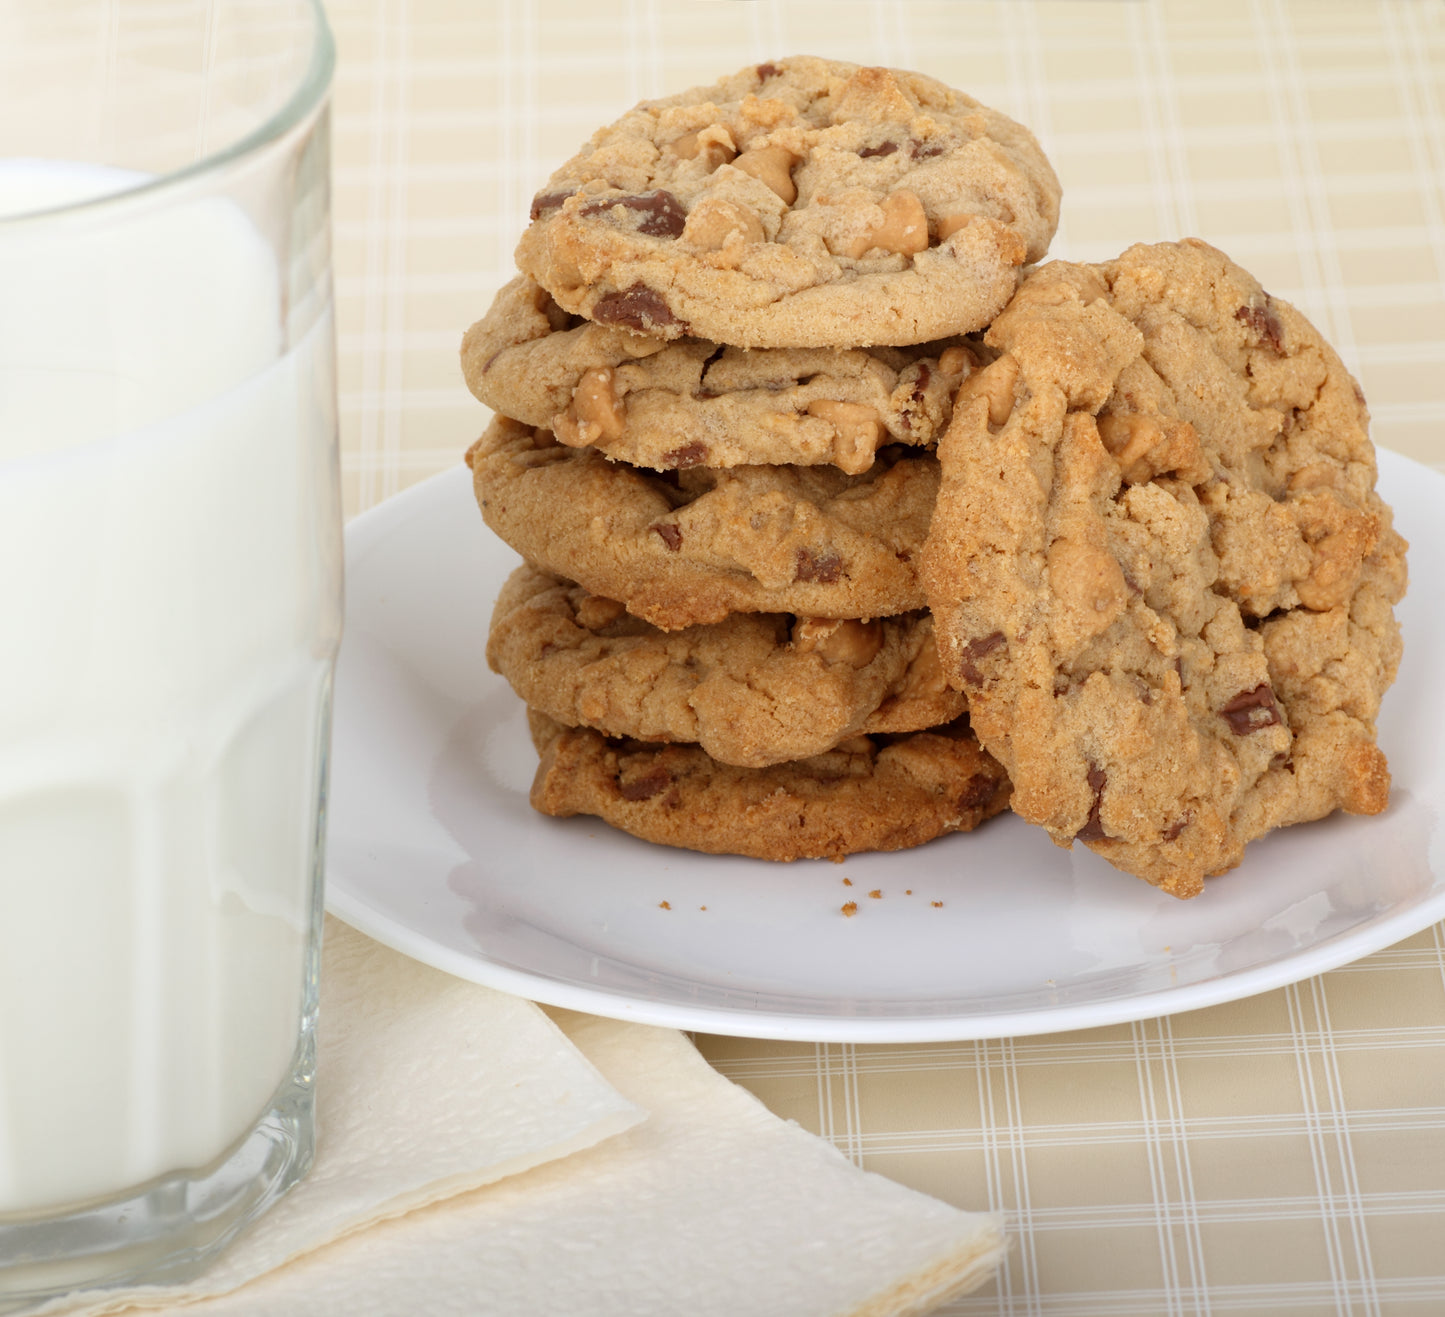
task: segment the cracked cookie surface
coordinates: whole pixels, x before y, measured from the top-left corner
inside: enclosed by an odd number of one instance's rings
[[[823,618],[882,618],[925,606],[916,566],[931,516],[939,473],[935,457],[886,448],[867,472],[851,477],[832,467],[749,466],[721,470],[697,467],[661,475],[610,462],[594,450],[567,448],[547,433],[498,416],[466,455],[485,523],[530,562],[622,603],[633,614],[665,630],[720,621],[731,612],[783,612]]]
[[[755,768],[821,753],[855,735],[914,731],[951,721],[964,713],[965,699],[944,682],[929,616],[922,612],[871,621],[804,618],[765,613],[735,613],[718,623],[665,633],[626,613],[621,604],[524,564],[506,581],[493,611],[487,659],[529,706],[565,725],[590,726],[608,736],[650,741],[695,742],[717,762]]]
[[[982,749],[962,720],[944,727],[897,737],[858,737],[829,752],[792,762],[752,769],[719,764],[697,746],[607,739],[592,729],[566,728],[531,710],[528,717],[541,759],[531,792],[532,807],[551,816],[594,815],[643,840],[692,850],[781,861],[809,858],[839,859],[852,852],[905,850],[951,832],[967,831],[1007,807],[1009,784],[999,764]]]
[[[1181,897],[1239,862],[1246,844],[1273,828],[1344,810],[1369,815],[1386,807],[1390,779],[1374,726],[1381,697],[1397,672],[1401,640],[1392,609],[1405,590],[1405,545],[1376,489],[1365,399],[1333,350],[1299,313],[1214,249],[1194,240],[1135,248],[1097,267],[1053,262],[1032,274],[986,336],[1001,356],[964,386],[939,453],[944,475],[923,569],[946,674],[967,693],[973,727],[1014,780],[1013,809],[1064,845],[1079,839],[1113,863]]]
[[[536,282],[522,275],[502,288],[486,316],[467,331],[460,351],[464,376],[474,396],[498,413],[551,431],[570,447],[590,446],[614,459],[659,470],[762,464],[832,464],[853,475],[870,468],[878,448],[892,443],[930,446],[947,425],[955,392],[974,363],[974,350],[960,340],[909,348],[839,349],[742,349],[691,338],[671,342],[568,316]]]
[[[845,347],[922,343],[983,328],[1013,293],[1021,266],[1042,257],[1058,223],[1059,183],[1035,139],[1022,125],[925,75],[799,56],[750,67],[717,83],[639,105],[599,132],[535,195],[516,264],[546,288],[563,308],[592,320],[670,339],[690,335],[745,347]]]

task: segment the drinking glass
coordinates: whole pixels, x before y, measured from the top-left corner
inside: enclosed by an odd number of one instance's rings
[[[72,1288],[178,1279],[193,1273],[306,1172],[314,1152],[314,1050],[331,675],[341,624],[341,545],[329,228],[328,94],[335,53],[319,0],[0,0],[0,1312]]]

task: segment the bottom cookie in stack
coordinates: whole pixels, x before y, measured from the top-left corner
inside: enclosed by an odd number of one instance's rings
[[[837,858],[856,851],[905,849],[949,832],[969,830],[1006,806],[1010,789],[1002,771],[969,733],[962,695],[948,689],[938,664],[930,616],[920,611],[874,620],[802,618],[780,613],[731,614],[721,622],[666,633],[626,613],[620,604],[526,564],[504,585],[493,614],[487,659],[527,703],[542,763],[532,792],[532,805],[550,815],[592,814],[646,840],[697,850],[770,859]]]
[[[932,730],[896,735],[856,736],[821,754],[753,769],[719,763],[695,744],[653,743],[603,736],[591,728],[569,728],[529,709],[529,722],[541,759],[530,797],[534,809],[551,816],[594,815],[640,839],[697,851],[783,861],[810,858],[839,860],[852,852],[905,850],[951,832],[968,831],[1007,807],[1011,788],[1001,767],[977,744],[964,717]]]

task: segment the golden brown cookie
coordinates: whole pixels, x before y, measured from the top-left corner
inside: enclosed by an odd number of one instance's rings
[[[565,728],[534,712],[529,718],[541,760],[530,796],[534,809],[552,816],[594,815],[646,841],[698,851],[784,861],[806,858],[839,859],[854,852],[904,850],[950,832],[968,831],[1006,807],[1010,789],[1002,770],[967,731],[966,718],[948,726],[895,738],[858,737],[827,753],[765,768],[741,768],[717,763],[697,746],[609,740],[592,729]]]
[[[925,605],[915,561],[927,532],[939,473],[933,456],[886,448],[867,472],[851,477],[833,467],[751,466],[719,470],[697,467],[662,475],[610,462],[592,449],[571,449],[548,434],[499,416],[467,454],[478,501],[487,524],[527,560],[622,604],[635,615],[667,630],[720,621],[731,612],[785,612],[808,617],[871,618],[907,612]]]
[[[496,412],[551,431],[568,446],[590,446],[612,458],[659,470],[765,464],[832,464],[853,475],[869,469],[878,448],[887,444],[931,445],[946,426],[955,392],[973,364],[974,352],[960,340],[909,348],[837,349],[741,349],[690,338],[669,342],[567,316],[537,283],[521,275],[501,290],[486,316],[467,331],[461,350],[463,373],[473,394]]]
[[[979,329],[1002,307],[1016,285],[1019,266],[1042,257],[1057,225],[1059,184],[1033,136],[1017,123],[924,75],[800,56],[750,67],[716,84],[643,104],[600,132],[538,192],[517,255],[517,265],[544,286],[566,310],[602,323],[670,339],[689,335],[744,347],[854,347],[871,344],[917,344]]]
[[[1066,846],[1079,839],[1113,863],[1183,897],[1198,893],[1205,877],[1238,865],[1246,843],[1271,829],[1342,810],[1369,815],[1386,807],[1390,775],[1375,739],[1375,714],[1401,657],[1393,607],[1405,586],[1404,544],[1378,494],[1364,398],[1336,355],[1304,318],[1212,247],[1189,241],[1136,248],[1098,267],[1054,262],[1032,274],[986,336],[1001,356],[965,384],[939,452],[944,474],[924,569],[946,674],[967,692],[974,730],[1014,780],[1013,808]]]
[[[507,579],[493,613],[486,658],[529,706],[566,725],[593,727],[608,736],[651,741],[695,742],[717,762],[755,768],[820,753],[855,735],[915,731],[955,719],[965,711],[964,698],[943,681],[929,615],[919,612],[870,621],[803,618],[767,613],[734,614],[715,624],[665,633],[625,612],[621,604],[524,564]]]

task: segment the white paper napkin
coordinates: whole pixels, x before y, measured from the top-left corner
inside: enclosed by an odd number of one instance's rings
[[[748,1093],[716,1074],[679,1032],[558,1011],[550,1022],[533,1006],[428,970],[330,923],[320,1081],[326,1130],[314,1174],[193,1287],[110,1296],[151,1303],[189,1299],[185,1317],[478,1317],[907,1317],[925,1312],[991,1275],[1004,1251],[997,1217],[965,1213],[854,1166],[826,1142],[774,1116]],[[497,1176],[571,1147],[570,1154],[497,1181]]]
[[[649,1120],[584,1152],[377,1227],[309,1255],[233,1294],[186,1310],[186,1317],[403,1317],[491,1317],[899,1317],[922,1312],[989,1277],[1003,1253],[997,1218],[965,1213],[853,1166],[833,1146],[770,1114],[758,1101],[713,1071],[676,1031],[554,1012],[569,1037],[627,1097],[650,1110]]]

